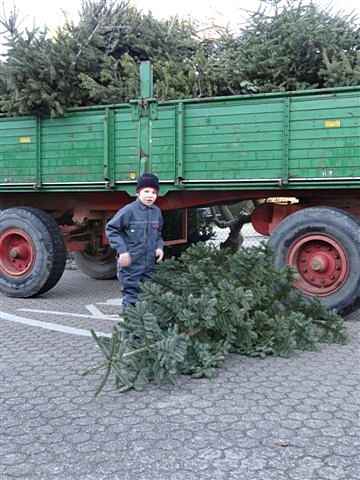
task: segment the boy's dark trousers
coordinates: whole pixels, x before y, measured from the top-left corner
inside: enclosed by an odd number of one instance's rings
[[[130,305],[133,305],[137,302],[140,288],[140,283],[146,280],[152,279],[150,278],[154,270],[154,264],[147,265],[142,262],[136,262],[125,268],[120,268],[117,275],[122,287],[123,298],[122,301],[123,309]]]

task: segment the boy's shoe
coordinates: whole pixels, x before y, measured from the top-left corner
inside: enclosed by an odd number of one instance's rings
[[[121,317],[123,317],[124,314],[128,305],[123,305],[123,304],[119,306],[118,315]]]
[[[124,309],[124,305],[121,301],[121,304],[119,306],[118,314],[121,318],[123,316],[125,308]]]
[[[132,303],[131,303],[124,305],[125,304],[121,304],[119,307],[118,315],[121,317],[123,316],[125,312],[127,307],[136,305]]]

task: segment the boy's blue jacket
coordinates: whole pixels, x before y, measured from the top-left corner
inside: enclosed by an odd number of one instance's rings
[[[155,250],[159,248],[163,249],[164,245],[161,234],[163,226],[163,218],[160,210],[156,205],[146,206],[137,200],[120,209],[110,220],[106,226],[106,234],[109,240],[111,247],[119,254],[127,252],[131,255],[132,263],[144,263],[150,265],[155,262]]]

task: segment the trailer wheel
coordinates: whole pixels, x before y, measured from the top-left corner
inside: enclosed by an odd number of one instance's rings
[[[355,217],[337,208],[319,207],[310,207],[292,214],[282,221],[270,237],[269,245],[274,253],[274,262],[276,267],[281,268],[287,264],[297,269],[298,275],[295,286],[301,290],[306,297],[318,297],[321,302],[329,308],[334,309],[340,312],[354,305],[360,293],[360,221]]]
[[[107,280],[116,278],[117,272],[115,253],[109,246],[102,251],[93,253],[89,251],[79,252],[74,252],[74,260],[79,269],[85,274],[94,279]]]
[[[45,212],[35,208],[22,207],[20,208],[11,208],[4,210],[0,213],[0,291],[4,294],[11,297],[25,298],[44,293],[52,288],[60,279],[64,271],[66,259],[66,251],[62,235],[57,224],[53,218]]]

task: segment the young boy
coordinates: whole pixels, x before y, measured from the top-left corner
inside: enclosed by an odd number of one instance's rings
[[[160,209],[154,205],[159,191],[159,178],[152,174],[143,174],[137,180],[137,200],[120,209],[106,225],[106,234],[113,249],[117,251],[118,271],[118,278],[122,285],[123,299],[123,311],[128,305],[136,303],[139,291],[140,282],[150,278],[155,266],[155,262],[160,262],[164,255],[163,249],[164,245],[161,234],[163,225],[163,219]]]

